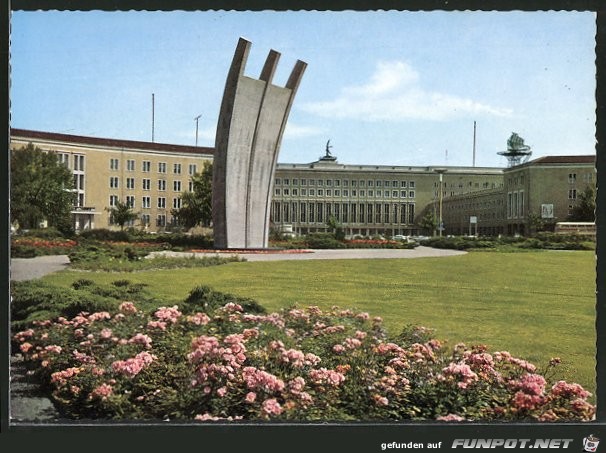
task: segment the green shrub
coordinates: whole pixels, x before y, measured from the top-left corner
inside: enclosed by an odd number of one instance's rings
[[[79,233],[79,237],[83,239],[89,240],[106,241],[120,241],[129,242],[130,240],[129,234],[125,231],[115,231],[107,229],[90,229],[88,230],[84,230]]]
[[[201,311],[205,313],[211,313],[217,309],[229,303],[235,303],[240,305],[246,312],[255,313],[266,313],[265,308],[252,299],[239,297],[229,294],[214,291],[209,286],[198,286],[192,290],[181,306],[184,312],[190,312]]]
[[[308,248],[317,249],[333,249],[346,248],[346,246],[343,242],[336,240],[333,234],[329,233],[313,233],[305,236],[305,243]]]
[[[11,257],[16,258],[33,258],[40,255],[37,248],[32,246],[28,246],[15,244],[11,246]]]

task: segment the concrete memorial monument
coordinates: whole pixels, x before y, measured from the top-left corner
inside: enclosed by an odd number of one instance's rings
[[[255,249],[268,247],[270,209],[275,169],[282,137],[293,100],[307,64],[298,60],[291,73],[285,87],[273,86],[272,79],[281,54],[271,49],[258,79],[245,76],[244,71],[251,45],[248,41],[240,37],[227,78],[217,128],[213,169],[213,224],[215,248],[230,249]]]

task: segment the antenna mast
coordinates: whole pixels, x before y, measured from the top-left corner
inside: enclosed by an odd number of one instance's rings
[[[198,122],[200,118],[202,115],[200,114],[194,118],[194,120],[196,123],[196,128],[195,143],[196,148],[198,145]]]
[[[154,125],[155,119],[155,96],[153,92],[152,95],[152,135],[151,140],[153,144],[154,140],[154,129],[155,123]]]
[[[474,121],[474,125],[473,142],[473,167],[475,167],[476,157],[476,121]]]

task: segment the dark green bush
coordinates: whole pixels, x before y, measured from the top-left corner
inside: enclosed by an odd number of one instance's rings
[[[199,286],[193,289],[180,307],[184,313],[192,313],[198,311],[202,311],[206,313],[210,313],[228,303],[235,303],[241,305],[245,312],[254,313],[266,313],[265,308],[252,299],[240,297],[225,293],[217,292],[206,286]]]
[[[24,231],[22,229],[19,233],[19,235],[29,237],[33,237],[45,239],[56,239],[60,238],[69,237],[69,235],[65,236],[62,232],[55,228],[51,227],[48,228],[32,229]]]
[[[306,236],[305,239],[306,247],[314,249],[331,249],[346,248],[346,246],[343,242],[336,240],[333,234],[329,233],[313,233]]]
[[[105,241],[130,242],[129,234],[125,231],[115,231],[107,229],[91,229],[80,232],[79,237],[83,239],[90,240]]]
[[[39,256],[38,249],[34,247],[30,246],[20,245],[11,245],[11,257],[16,258],[31,258]]]

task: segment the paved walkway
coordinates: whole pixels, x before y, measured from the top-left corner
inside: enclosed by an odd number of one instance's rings
[[[67,255],[56,255],[52,256],[41,256],[33,258],[11,258],[10,270],[11,280],[19,281],[28,280],[39,278],[50,273],[65,269],[68,266],[69,262]]]
[[[272,252],[249,253],[227,252],[207,252],[201,253],[164,251],[160,252],[154,252],[148,256],[156,256],[158,255],[179,257],[224,256],[237,255],[251,262],[256,261],[299,260],[354,259],[390,259],[437,257],[453,256],[465,254],[468,252],[453,250],[443,250],[420,246],[413,249],[326,249],[308,250],[302,253]]]

